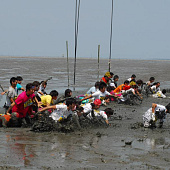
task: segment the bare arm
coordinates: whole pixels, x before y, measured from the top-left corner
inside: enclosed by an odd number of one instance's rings
[[[157,108],[157,104],[153,103],[152,104],[152,113],[156,112],[155,111],[156,106]]]
[[[43,109],[40,110],[40,112],[50,109],[56,109],[56,105],[51,105],[53,106],[48,106],[43,108]]]
[[[0,94],[3,95],[8,92],[8,89],[4,91]]]
[[[15,102],[13,102],[7,111],[7,113],[5,114],[10,115],[10,113],[9,113],[15,104]]]
[[[25,90],[22,86],[21,89],[22,91],[26,91]]]
[[[92,95],[90,95],[86,97],[82,99],[80,100],[82,101],[93,97],[92,96]]]

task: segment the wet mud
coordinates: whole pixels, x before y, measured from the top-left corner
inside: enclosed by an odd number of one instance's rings
[[[149,108],[153,102],[165,105],[170,102],[170,93],[168,93],[166,99],[157,99],[150,97],[144,99],[142,104],[131,106],[112,102],[107,107],[111,107],[114,111],[114,115],[110,119],[110,126],[91,126],[90,124],[79,130],[73,127],[70,129],[57,127],[52,123],[50,129],[47,128],[46,132],[33,132],[31,128],[0,128],[0,151],[1,155],[0,162],[0,169],[88,169],[169,169],[170,165],[170,115],[168,115],[162,128],[147,129],[143,127],[142,118],[143,113]],[[9,85],[9,79],[13,76],[20,75],[24,78],[23,85],[36,80],[40,81],[52,76],[54,78],[48,82],[47,91],[55,89],[59,91],[60,96],[68,86],[67,81],[68,79],[67,74],[66,59],[44,58],[27,58],[5,57],[0,57],[1,65],[1,85],[6,89]],[[161,88],[170,88],[170,81],[169,77],[170,67],[170,61],[148,61],[126,60],[112,60],[112,71],[120,77],[119,85],[134,72],[138,78],[147,81],[150,76],[154,76],[161,84]],[[76,84],[74,95],[79,95],[84,93],[89,87],[93,86],[97,79],[97,61],[93,59],[79,59],[77,63]],[[100,60],[100,78],[107,71],[108,65],[108,60]],[[70,87],[73,91],[73,70],[74,60],[70,60]],[[2,107],[6,97],[1,95],[0,100],[1,112],[3,112]],[[55,132],[50,130],[56,128],[61,128]],[[103,110],[107,108],[103,106],[99,109]],[[41,128],[34,125],[35,130]],[[46,124],[44,127],[48,127]]]

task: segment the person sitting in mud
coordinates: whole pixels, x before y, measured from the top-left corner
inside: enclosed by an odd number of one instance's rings
[[[32,113],[32,106],[34,102],[35,95],[34,94],[34,87],[32,83],[28,83],[26,86],[26,91],[23,91],[11,105],[7,111],[7,115],[10,115],[10,118],[8,122],[6,120],[5,124],[8,126],[20,127],[23,124],[30,124],[30,116]],[[11,109],[12,109],[12,113],[10,114]]]
[[[54,104],[62,103],[66,101],[66,99],[72,97],[72,90],[68,89],[66,89],[65,92],[66,93],[58,98],[56,99],[58,100],[54,100]]]
[[[68,117],[72,116],[74,112],[73,111],[75,110],[76,102],[74,98],[70,98],[66,99],[66,104],[62,104],[49,106],[45,107],[38,112],[40,113],[44,111],[53,109],[53,112],[48,116],[50,117],[54,120],[56,121],[54,122],[60,122],[67,119]]]
[[[103,119],[108,126],[109,124],[109,120],[108,119],[112,114],[113,116],[113,110],[111,108],[107,108],[103,111],[94,110],[94,116],[98,119]],[[91,112],[86,116],[90,119],[93,119],[92,114],[92,112]]]
[[[118,85],[117,86],[118,79],[119,81],[119,76],[117,75],[115,75],[113,79],[110,83],[110,85],[112,88],[112,90],[116,89]]]
[[[152,93],[152,94],[156,94],[159,90],[160,92],[160,82],[155,82],[157,83],[154,83],[152,87],[150,89]]]
[[[107,91],[106,92],[106,87],[107,87],[106,83],[102,82],[100,82],[99,89],[99,90],[94,93],[93,94],[86,97],[80,100],[82,101],[90,98],[94,98],[94,100],[97,99],[104,100],[106,96],[114,96],[112,94]]]
[[[154,98],[166,98],[166,94],[165,96],[166,92],[166,89],[161,90],[163,91],[159,91],[152,95]]]
[[[99,90],[99,88],[100,82],[98,81],[94,84],[96,85],[92,87],[85,93],[89,95],[90,95],[94,93],[98,90]]]
[[[101,78],[100,82],[102,82],[106,83],[107,86],[109,83],[109,79],[110,81],[111,76],[110,72],[106,72],[104,76],[104,77]]]
[[[17,96],[19,92],[20,91],[24,91],[26,90],[22,87],[21,82],[22,84],[23,78],[20,76],[15,77],[17,78],[17,86],[16,84],[17,91]]]
[[[59,93],[55,90],[52,90],[49,95],[42,95],[41,98],[41,102],[43,107],[46,107],[51,105],[52,103],[53,105],[53,100],[57,100],[58,94]]]
[[[5,114],[9,108],[13,102],[14,104],[15,102],[16,97],[17,99],[17,88],[16,87],[17,83],[17,79],[14,77],[13,76],[10,80],[10,83],[11,85],[7,91],[6,100],[4,107],[5,109]],[[11,114],[11,111],[10,112]]]
[[[126,79],[130,82],[132,81],[136,82],[135,77],[136,79],[136,75],[134,73],[130,78]]]
[[[163,125],[163,123],[167,113],[170,113],[170,103],[166,106],[161,105],[153,103],[152,104],[152,108],[148,109],[143,116],[143,119],[144,127],[149,128],[156,127],[156,122],[159,118],[159,121],[160,119],[159,124],[160,129]]]

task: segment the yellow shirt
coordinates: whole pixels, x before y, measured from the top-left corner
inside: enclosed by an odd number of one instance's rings
[[[47,102],[48,104],[52,104],[53,103],[51,95],[45,95],[41,96],[41,99],[42,105],[47,106]]]

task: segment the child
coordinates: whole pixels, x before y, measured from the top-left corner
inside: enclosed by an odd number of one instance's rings
[[[103,111],[94,110],[94,114],[96,118],[97,116],[97,119],[104,119],[104,120],[108,126],[109,124],[108,118],[112,115],[113,115],[113,110],[111,108],[107,108]],[[90,119],[94,118],[92,117],[92,113],[90,113],[87,117]]]
[[[166,106],[161,105],[153,103],[152,104],[152,108],[148,109],[143,116],[144,127],[156,127],[156,125],[155,124],[158,119],[160,120],[159,125],[160,129],[163,125],[163,120],[164,120],[167,113],[170,113],[170,103]]]
[[[54,122],[59,122],[63,119],[67,119],[68,117],[68,116],[72,115],[74,110],[75,110],[76,103],[75,99],[71,98],[70,98],[66,100],[66,104],[62,104],[56,105],[48,106],[40,110],[39,112],[42,112],[46,110],[53,109],[54,109],[52,113],[51,113],[49,117],[50,117],[54,120],[56,121]]]
[[[45,95],[41,96],[41,100],[42,104],[43,107],[50,106],[52,103],[53,105],[53,100],[56,100],[58,96],[58,92],[56,90],[52,90],[49,95]]]

